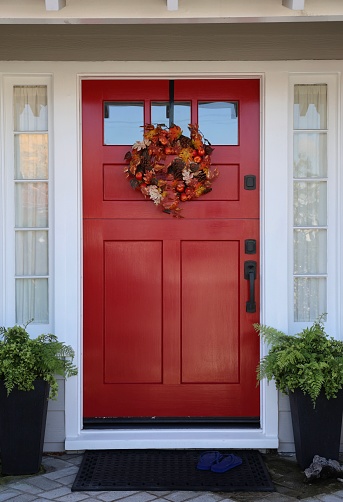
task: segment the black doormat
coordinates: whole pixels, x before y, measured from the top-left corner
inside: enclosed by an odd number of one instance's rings
[[[120,491],[124,490],[159,491],[164,490],[203,491],[217,491],[232,492],[236,491],[251,492],[259,491],[266,492],[275,491],[272,482],[261,455],[257,450],[218,450],[222,453],[233,453],[242,458],[242,464],[224,473],[217,473],[209,471],[201,471],[196,468],[200,455],[205,450],[92,450],[85,452],[79,471],[72,487],[72,491]]]

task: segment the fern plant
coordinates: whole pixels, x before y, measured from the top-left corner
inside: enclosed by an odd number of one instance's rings
[[[278,390],[286,394],[300,388],[304,394],[309,394],[314,406],[322,389],[328,399],[337,397],[337,393],[343,386],[343,342],[334,339],[326,334],[322,315],[311,326],[306,328],[296,335],[288,335],[269,326],[254,324],[255,329],[270,347],[269,353],[262,358],[257,368],[257,376],[258,382],[264,378],[269,381],[274,379]]]
[[[28,391],[34,389],[34,380],[41,379],[49,383],[50,387],[50,391],[49,398],[56,399],[58,391],[57,375],[66,378],[77,374],[77,367],[73,364],[74,354],[72,347],[58,340],[56,336],[52,334],[43,334],[34,339],[30,337],[26,329],[28,323],[22,327],[17,325],[9,328],[0,327],[0,380],[3,380],[8,395],[16,386],[19,390]]]

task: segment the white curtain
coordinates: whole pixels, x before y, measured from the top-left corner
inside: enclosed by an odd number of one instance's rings
[[[327,126],[327,84],[315,84],[311,85],[305,84],[303,85],[295,85],[294,90],[294,129],[325,129]]]
[[[48,136],[47,90],[46,86],[15,86],[13,91],[14,125],[14,153],[15,213],[16,236],[15,240],[16,306],[16,322],[22,324],[32,319],[37,323],[49,323],[49,280],[48,213]]]
[[[16,322],[19,324],[23,324],[32,319],[34,323],[49,323],[49,314],[48,305],[49,301],[48,296],[48,279],[16,279]]]
[[[14,131],[42,131],[48,129],[47,90],[47,86],[14,86]]]

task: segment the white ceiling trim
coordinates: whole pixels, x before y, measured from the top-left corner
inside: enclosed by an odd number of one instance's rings
[[[97,18],[59,17],[49,17],[43,18],[39,17],[11,18],[0,18],[0,25],[6,24],[11,25],[31,25],[35,24],[40,25],[59,25],[63,24],[78,25],[138,25],[149,24],[154,25],[158,24],[162,25],[185,24],[242,24],[285,23],[338,22],[343,22],[343,15],[321,16],[314,16],[298,15],[300,16],[270,17],[241,17],[227,18],[220,17],[208,18],[179,18],[175,17],[167,18],[163,17],[151,18],[130,18],[126,17],[120,18],[105,18],[101,17]]]
[[[282,0],[282,5],[292,10],[304,10],[305,8],[305,0]]]
[[[167,9],[170,11],[174,11],[178,10],[178,0],[167,0]]]
[[[62,9],[66,6],[66,0],[45,0],[45,3],[46,11],[58,11]]]

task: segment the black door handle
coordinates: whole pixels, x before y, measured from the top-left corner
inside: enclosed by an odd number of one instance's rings
[[[246,303],[246,313],[256,313],[255,291],[255,287],[256,273],[257,265],[256,261],[249,260],[244,263],[244,278],[249,281],[249,299]]]

